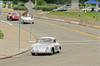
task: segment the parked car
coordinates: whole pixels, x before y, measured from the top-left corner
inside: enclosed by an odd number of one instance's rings
[[[38,43],[33,44],[32,47],[31,53],[32,55],[43,54],[48,54],[53,55],[51,54],[59,53],[61,50],[61,46],[56,40],[54,37],[42,37],[36,42]]]
[[[95,7],[88,7],[80,10],[83,11],[92,12],[96,12],[100,11],[100,9]]]
[[[67,11],[69,6],[67,5],[63,5],[63,6],[56,8],[58,9],[53,9],[53,11]]]
[[[19,20],[20,18],[20,17],[19,13],[15,12],[9,12],[7,15],[7,20],[12,20],[10,21],[15,20]]]
[[[32,17],[28,16],[22,16],[21,19],[21,23],[25,24],[26,23],[34,24],[34,19]]]

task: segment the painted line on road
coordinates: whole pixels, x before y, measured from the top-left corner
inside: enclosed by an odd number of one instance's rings
[[[46,22],[44,22],[44,23],[49,25],[55,28],[56,27],[57,28],[61,28],[65,30],[69,30],[68,31],[80,33],[82,35],[90,37],[92,39],[96,40],[100,40],[100,36],[93,34],[85,32],[83,32],[77,29],[66,29],[66,27],[60,25],[48,23]]]
[[[59,21],[64,22],[66,20],[61,19],[57,19],[49,18],[50,20]]]
[[[37,13],[41,15],[42,14],[46,14],[50,12],[39,12],[41,13]]]
[[[11,26],[13,26],[13,24],[12,24],[8,21],[1,20],[1,22],[5,23]]]
[[[35,43],[37,41],[28,41],[31,43]]]
[[[72,21],[70,22],[73,24],[80,24],[80,22]]]
[[[47,17],[34,17],[36,18],[45,19],[49,20],[58,21],[64,22],[66,20],[60,19],[55,19]]]
[[[35,18],[41,18],[41,19],[54,20],[54,21],[61,21],[61,22],[65,22],[65,20],[64,19],[53,19],[53,18],[49,18],[49,17],[35,17]],[[66,23],[71,23],[72,24],[80,25],[80,22],[77,22],[77,21],[70,21]],[[96,29],[100,29],[100,26],[96,26],[96,25],[90,27],[92,27]],[[90,26],[90,25],[89,25]]]

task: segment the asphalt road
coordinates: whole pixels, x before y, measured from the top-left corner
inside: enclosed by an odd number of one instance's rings
[[[87,27],[85,27],[77,25],[65,23],[54,21],[49,20],[39,19],[36,18],[35,20],[35,24],[32,25],[32,34],[38,39],[39,37],[46,36],[52,36],[56,38],[57,38],[58,42],[60,42],[62,46],[62,50],[60,54],[57,54],[49,56],[32,56],[30,53],[30,51],[26,53],[22,54],[24,55],[17,56],[13,58],[2,60],[0,60],[0,66],[100,66],[100,36],[99,38],[100,34],[100,30]],[[25,30],[30,31],[30,24],[21,24],[21,28]],[[18,27],[18,22],[12,21],[14,22],[9,22],[12,24],[17,27]]]

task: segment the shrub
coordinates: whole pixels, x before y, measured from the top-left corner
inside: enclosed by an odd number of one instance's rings
[[[7,7],[6,6],[6,4],[3,4],[3,8]]]
[[[13,8],[15,10],[26,10],[26,8],[27,7],[23,6],[14,5]]]
[[[18,6],[24,6],[25,3],[21,2],[20,3],[19,1]]]
[[[0,31],[0,39],[3,39],[4,38],[4,34]]]
[[[36,9],[46,11],[50,11],[58,7],[56,6],[52,6],[46,5],[48,6],[44,5],[46,6],[36,6]]]
[[[47,3],[43,0],[37,0],[37,5],[46,5]]]

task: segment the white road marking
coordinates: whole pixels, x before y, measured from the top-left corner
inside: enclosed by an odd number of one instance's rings
[[[11,26],[13,26],[13,24],[12,24],[8,21],[1,20],[1,22],[5,23]]]
[[[43,17],[41,18],[47,19],[59,21],[63,21],[64,22],[66,20],[60,19],[55,19],[47,17]]]
[[[81,22],[71,21],[72,24],[79,24]]]
[[[28,41],[31,43],[35,43],[37,41]]]
[[[55,19],[47,17],[42,17],[40,18],[47,19],[53,20],[60,21],[64,22],[66,20],[60,19]],[[80,22],[74,21],[70,21],[70,23],[74,24],[78,24],[79,26]]]
[[[56,19],[55,20],[60,21],[64,21],[66,20],[60,19]]]
[[[37,13],[40,14],[46,14],[50,12],[40,12],[42,13]]]

